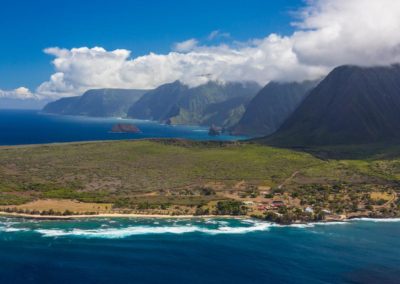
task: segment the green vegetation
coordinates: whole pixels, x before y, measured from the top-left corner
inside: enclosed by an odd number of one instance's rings
[[[152,91],[145,94],[139,101],[132,105],[128,113],[128,117],[143,119],[147,119],[171,123],[172,124],[187,124],[204,125],[208,126],[215,125],[223,127],[231,127],[239,121],[245,110],[245,106],[260,89],[259,85],[251,82],[243,83],[231,82],[224,84],[212,81],[194,88],[190,88],[178,81],[173,83],[163,85]]]
[[[18,205],[23,204],[31,200],[29,199],[31,198],[23,196],[15,194],[7,193],[0,193],[0,205]]]
[[[339,159],[320,158],[309,153],[269,147],[250,143],[192,142],[180,140],[152,140],[148,141],[127,141],[65,144],[0,148],[0,205],[16,205],[35,200],[48,199],[64,199],[98,203],[112,203],[115,210],[133,210],[137,212],[155,211],[164,214],[188,214],[205,215],[210,214],[237,215],[250,214],[284,223],[290,220],[320,220],[326,211],[332,214],[360,214],[378,216],[397,216],[399,211],[400,154],[396,147],[385,149],[363,158]],[[281,200],[286,205],[279,208],[259,209],[257,204],[270,204],[274,200]],[[250,201],[256,205],[246,205],[244,201]],[[304,212],[307,207],[312,208],[312,212]]]
[[[216,206],[216,210],[215,214],[218,215],[231,215],[235,216],[240,215],[245,215],[247,212],[246,208],[242,202],[236,201],[219,201]]]
[[[298,146],[344,145],[396,141],[400,140],[400,114],[399,110],[400,100],[399,92],[400,86],[400,66],[394,65],[385,67],[373,67],[341,66],[334,69],[317,87],[312,90],[307,98],[284,123],[278,131],[264,140],[270,145],[287,146],[291,147]]]
[[[62,98],[54,102],[49,103],[44,107],[43,112],[50,113],[66,115],[80,115],[98,117],[126,117],[129,107],[139,100],[147,91],[143,90],[115,89],[95,89],[86,91],[82,96],[76,97],[72,97]]]
[[[271,82],[262,89],[249,103],[246,108],[244,115],[240,120],[231,130],[234,134],[254,136],[265,136],[274,133],[295,110],[306,97],[311,90],[317,85],[318,81],[306,81],[301,83],[293,82],[283,83]]]

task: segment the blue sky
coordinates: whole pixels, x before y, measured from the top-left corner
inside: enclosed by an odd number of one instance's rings
[[[0,89],[9,89],[25,86],[33,89],[50,76],[54,69],[51,63],[52,57],[43,53],[44,48],[56,46],[69,49],[75,47],[85,46],[89,47],[100,46],[108,50],[120,48],[131,50],[132,56],[143,55],[150,52],[167,53],[175,43],[191,38],[195,38],[205,41],[210,32],[217,30],[231,34],[231,40],[245,41],[254,38],[262,38],[273,32],[285,35],[291,34],[293,30],[290,24],[292,20],[290,13],[303,5],[303,0],[281,0],[277,1],[257,0],[171,0],[165,1],[157,0],[108,0],[86,1],[71,0],[67,1],[41,0],[2,0],[0,5]]]

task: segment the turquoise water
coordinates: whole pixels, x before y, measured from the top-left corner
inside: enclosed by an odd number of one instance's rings
[[[0,110],[0,145],[11,145],[34,144],[65,142],[85,141],[108,140],[140,139],[147,138],[182,138],[194,140],[219,140],[224,141],[244,139],[246,137],[223,135],[214,137],[208,136],[208,128],[193,126],[173,126],[163,125],[155,122],[138,120],[111,118],[95,118],[72,116],[46,115],[37,111],[15,110]],[[142,133],[135,134],[123,133],[110,133],[113,124],[122,123],[133,123],[141,129]]]
[[[211,219],[198,220],[194,219],[181,220],[171,219],[92,219],[69,221],[41,221],[0,218],[0,283],[400,283],[400,220],[351,221],[346,223],[316,224],[289,226],[280,226],[265,222],[251,220]]]

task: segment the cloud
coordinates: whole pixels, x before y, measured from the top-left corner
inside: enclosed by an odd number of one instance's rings
[[[299,30],[292,36],[294,43],[293,49],[301,62],[310,65],[336,66],[343,64],[374,65],[380,65],[400,62],[400,1],[396,0],[320,0],[318,1],[309,1],[309,5],[301,11],[301,21],[294,24]]]
[[[260,39],[252,39],[246,42],[232,44],[204,45],[194,38],[177,44],[171,52],[164,54],[151,53],[147,55],[132,58],[129,50],[123,49],[108,51],[100,47],[90,48],[86,47],[69,49],[57,48],[49,48],[44,51],[55,58],[53,62],[55,73],[35,90],[35,95],[44,98],[54,98],[77,95],[91,88],[130,88],[147,89],[154,88],[162,84],[178,80],[192,86],[204,83],[208,80],[236,81],[253,80],[261,84],[265,84],[272,80],[286,81],[312,79],[325,75],[334,67],[345,64],[372,65],[382,65],[400,62],[400,0],[308,0],[304,8],[297,12],[297,21],[293,24],[296,32],[287,36],[272,34]],[[219,31],[214,31],[208,37],[212,40],[224,35]],[[206,77],[202,74],[212,74]]]
[[[109,51],[99,47],[91,48],[84,47],[80,48],[74,48],[70,50],[58,48],[47,48],[44,52],[55,57],[52,63],[57,71],[51,76],[49,80],[43,83],[37,88],[36,93],[43,97],[52,97],[73,96],[81,93],[89,89],[96,88],[131,87],[131,84],[128,83],[129,79],[124,77],[123,70],[124,66],[129,62],[130,51],[121,49]]]
[[[231,34],[230,33],[222,32],[219,30],[215,30],[213,31],[208,35],[207,39],[210,41],[212,41],[219,38],[230,38],[231,36]]]
[[[28,88],[23,87],[19,87],[19,88],[12,90],[8,90],[8,91],[0,89],[0,98],[15,99],[27,100],[30,99],[39,99],[39,97],[31,92]]]
[[[198,43],[198,40],[194,39],[190,39],[185,41],[177,43],[176,43],[174,47],[175,51],[182,52],[187,52],[192,50],[197,47]]]
[[[98,47],[93,48],[65,49],[55,48],[47,49],[46,53],[56,56],[53,63],[57,71],[51,77],[49,81],[43,83],[37,90],[40,95],[48,97],[70,96],[79,94],[90,88],[106,88],[110,87],[148,89],[155,88],[164,83],[180,80],[192,87],[204,83],[209,80],[236,81],[256,81],[263,84],[271,80],[301,80],[305,78],[314,78],[325,72],[324,68],[303,65],[299,63],[296,56],[292,50],[292,39],[288,37],[282,37],[273,34],[264,39],[254,41],[243,46],[235,47],[225,45],[211,46],[198,46],[189,52],[171,52],[165,55],[152,53],[132,59],[129,58],[130,51],[124,50],[108,51]],[[204,78],[203,74],[212,74]]]

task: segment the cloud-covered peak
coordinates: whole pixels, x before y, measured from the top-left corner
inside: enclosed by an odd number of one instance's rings
[[[312,65],[335,66],[345,64],[372,65],[380,65],[400,62],[400,1],[396,0],[314,0],[309,1],[309,5],[301,11],[301,21],[295,24],[299,29],[292,37],[294,41],[293,49],[300,61],[305,64]]]

